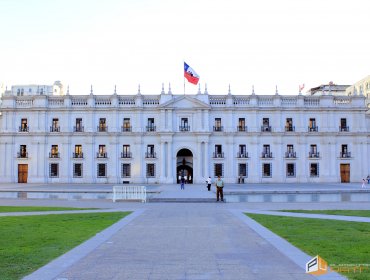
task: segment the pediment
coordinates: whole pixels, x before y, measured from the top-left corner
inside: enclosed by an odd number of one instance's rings
[[[210,108],[209,104],[203,102],[194,97],[193,97],[185,95],[183,96],[175,97],[175,98],[165,103],[160,106],[162,108],[181,109],[210,109]]]

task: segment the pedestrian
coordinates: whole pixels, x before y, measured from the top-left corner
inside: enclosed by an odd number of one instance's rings
[[[362,179],[362,187],[360,188],[365,188],[365,181],[366,183],[365,179]]]
[[[212,182],[210,175],[206,181],[208,190],[209,192],[211,190],[211,186]]]
[[[182,175],[180,182],[181,180],[181,189],[184,189],[185,179]]]
[[[184,182],[187,183],[188,178],[186,174],[184,177]]]
[[[367,179],[369,185],[370,183],[370,175],[368,175],[366,179]]]
[[[219,202],[219,197],[221,197],[221,201],[225,201],[223,199],[223,191],[224,183],[220,176],[219,175],[215,183],[216,189],[217,202],[218,200]]]

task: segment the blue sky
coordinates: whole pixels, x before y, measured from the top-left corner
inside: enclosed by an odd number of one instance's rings
[[[206,82],[208,86],[208,91],[213,94],[227,94],[229,83],[233,94],[250,94],[253,84],[257,94],[274,94],[276,84],[280,94],[297,94],[299,84],[306,84],[306,89],[331,81],[340,84],[351,84],[369,75],[370,57],[370,2],[363,0],[344,1],[318,0],[245,1],[241,0],[189,0],[185,1],[167,0],[150,1],[136,0],[108,0],[104,1],[66,0],[0,0],[0,82],[8,86],[16,84],[50,84],[59,79],[65,86],[69,85],[71,94],[88,94],[92,83],[95,94],[112,94],[116,84],[118,94],[135,94],[139,83],[143,94],[159,94],[164,82],[166,91],[170,82],[174,94],[183,94],[183,63],[184,59],[200,75],[201,91]],[[198,92],[197,86],[186,83],[186,93],[191,94]]]

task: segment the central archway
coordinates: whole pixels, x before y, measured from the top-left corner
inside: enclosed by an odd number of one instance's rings
[[[193,182],[193,155],[191,151],[188,149],[184,148],[180,150],[179,150],[176,156],[176,167],[177,165],[176,172],[176,179],[177,183],[180,183],[181,177],[184,177],[186,183],[192,184]]]

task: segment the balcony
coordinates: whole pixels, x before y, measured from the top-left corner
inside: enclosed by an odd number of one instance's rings
[[[74,126],[73,129],[74,132],[84,132],[84,126]]]
[[[320,157],[320,153],[318,152],[309,152],[309,158],[319,158]]]
[[[60,132],[60,126],[50,126],[50,132]]]
[[[349,127],[347,126],[340,126],[339,129],[340,132],[349,132]]]
[[[156,153],[154,152],[146,152],[145,154],[145,158],[156,158]]]
[[[340,158],[351,158],[351,152],[340,152]]]
[[[121,152],[121,158],[132,158],[132,156],[131,152]]]
[[[49,153],[49,158],[60,158],[60,153],[59,153],[51,152],[53,153]]]
[[[73,158],[83,158],[83,153],[81,152],[79,153],[73,153]]]
[[[18,152],[17,154],[17,158],[28,158],[28,152]]]
[[[224,158],[224,153],[222,152],[214,152],[213,154],[213,158]]]
[[[285,126],[285,131],[288,132],[294,132],[295,130],[295,126]]]
[[[264,158],[272,158],[272,152],[262,152],[262,153],[261,157]]]
[[[248,153],[249,152],[238,152],[237,154],[237,158],[249,158]]]
[[[156,130],[156,126],[152,125],[150,126],[146,126],[146,131],[149,132],[155,132]]]
[[[29,132],[29,130],[28,126],[20,126],[19,128],[19,132]]]
[[[179,131],[182,132],[186,132],[190,131],[190,126],[186,125],[182,125],[184,126],[179,126]]]
[[[124,132],[131,132],[132,131],[132,127],[130,126],[121,126],[121,131]]]
[[[100,132],[107,132],[108,130],[108,126],[97,126],[97,131]]]
[[[247,126],[237,126],[237,131],[240,132],[247,132],[248,131]]]
[[[310,127],[309,125],[308,130],[308,132],[318,132],[318,126],[314,126]]]
[[[213,131],[220,132],[224,131],[223,130],[223,126],[213,126]]]
[[[296,158],[296,152],[285,152],[285,158]]]
[[[272,130],[271,126],[261,126],[261,132],[272,132]]]
[[[107,158],[107,153],[105,152],[98,152],[96,157],[99,158]]]

